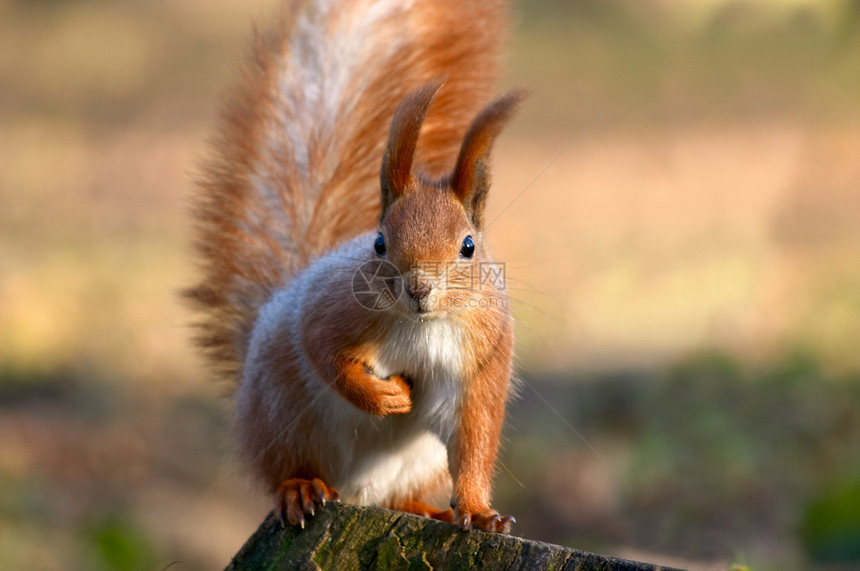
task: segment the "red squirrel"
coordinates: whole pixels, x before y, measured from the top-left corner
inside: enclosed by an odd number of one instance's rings
[[[508,533],[514,518],[500,515],[490,505],[492,478],[512,375],[513,322],[503,284],[498,282],[484,238],[484,208],[490,184],[489,158],[493,143],[520,100],[515,92],[488,103],[508,14],[507,2],[495,0],[288,0],[273,31],[256,34],[248,63],[223,109],[222,121],[196,195],[197,248],[202,260],[202,279],[187,293],[201,311],[198,340],[219,370],[234,382],[236,440],[240,460],[272,497],[282,522],[301,526],[325,502],[338,500],[402,510],[476,529]],[[441,496],[451,497],[451,509],[437,509],[428,502]]]

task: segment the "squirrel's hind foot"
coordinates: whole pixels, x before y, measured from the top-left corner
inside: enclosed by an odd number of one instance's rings
[[[299,525],[304,529],[306,521],[305,516],[313,516],[317,506],[321,507],[330,501],[340,501],[340,494],[335,488],[327,486],[321,479],[317,478],[310,479],[292,478],[284,481],[278,488],[275,494],[275,509],[283,526],[290,525]]]
[[[509,534],[513,523],[516,523],[516,519],[512,516],[502,516],[494,510],[488,510],[478,513],[470,513],[457,510],[455,513],[455,522],[461,529],[466,530],[477,529],[490,532]]]

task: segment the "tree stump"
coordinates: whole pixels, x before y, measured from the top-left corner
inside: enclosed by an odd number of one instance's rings
[[[587,571],[652,571],[667,568],[509,536],[476,531],[464,532],[452,525],[413,515],[379,508],[354,506],[336,503],[327,505],[310,518],[304,530],[297,526],[284,529],[274,515],[270,514],[232,560],[226,571],[253,570],[349,570],[368,569],[412,571],[438,569],[499,569]]]

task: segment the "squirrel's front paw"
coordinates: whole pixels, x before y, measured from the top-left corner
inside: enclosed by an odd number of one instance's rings
[[[454,510],[454,521],[461,529],[466,530],[476,529],[491,532],[510,534],[511,525],[517,521],[513,516],[502,516],[494,510],[487,510],[476,513],[472,513],[457,509]]]
[[[278,488],[275,494],[275,508],[283,527],[287,524],[305,526],[305,515],[313,516],[317,506],[325,506],[327,501],[340,501],[339,493],[335,488],[327,486],[321,479],[317,478],[310,480],[298,478],[292,478],[284,481]]]
[[[384,416],[409,413],[412,407],[411,394],[411,387],[406,378],[400,375],[392,375],[384,379],[373,378],[368,387],[374,394],[370,397],[371,401],[367,411],[378,416]]]
[[[379,416],[385,416],[409,413],[413,405],[410,395],[411,386],[407,379],[400,375],[392,375],[384,379],[377,377],[369,367],[356,363],[352,363],[344,368],[342,373],[337,380],[337,389],[351,404],[368,413]]]

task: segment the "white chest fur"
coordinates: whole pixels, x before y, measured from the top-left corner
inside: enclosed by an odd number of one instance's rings
[[[392,374],[404,375],[412,384],[412,411],[399,420],[414,430],[428,430],[444,441],[448,441],[454,422],[454,415],[460,400],[464,333],[461,322],[453,319],[437,319],[421,321],[412,319],[403,319],[392,323],[374,361],[371,365],[377,375],[382,378]]]
[[[461,387],[463,329],[458,321],[446,319],[422,321],[404,320],[393,323],[380,347],[376,361],[371,365],[378,376],[384,377],[390,374],[403,374],[412,381],[413,410],[405,415],[381,418],[361,413],[361,420],[352,426],[353,437],[347,441],[349,450],[341,449],[339,460],[339,478],[344,496],[360,503],[378,503],[388,498],[405,494],[413,486],[436,479],[441,472],[447,470],[446,444],[454,428]],[[351,415],[354,423],[358,417]]]
[[[412,420],[416,425],[428,428],[447,442],[454,422],[454,414],[458,404],[462,387],[462,367],[464,334],[461,322],[451,319],[435,319],[426,321],[402,320],[393,325],[380,349],[377,362],[373,364],[378,375],[383,377],[392,374],[404,374],[413,384],[412,397],[413,403]]]
[[[462,368],[464,334],[461,322],[453,319],[434,319],[422,321],[411,319],[400,319],[391,325],[380,348],[376,361],[373,365],[377,374],[382,377],[392,374],[404,374],[416,383],[416,389],[420,391],[431,391],[424,394],[433,394],[436,389],[454,389],[454,384],[458,384]],[[425,396],[419,393],[419,397]]]

